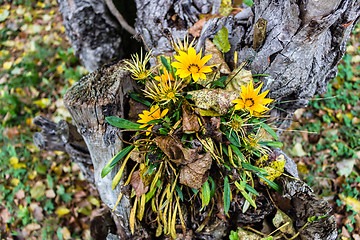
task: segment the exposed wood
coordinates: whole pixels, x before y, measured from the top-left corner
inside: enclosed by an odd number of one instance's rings
[[[101,172],[106,163],[116,154],[122,149],[123,145],[119,138],[122,134],[119,129],[110,125],[105,121],[105,117],[112,116],[125,117],[126,111],[125,104],[127,92],[135,89],[135,82],[131,79],[129,71],[125,70],[123,62],[121,62],[101,68],[84,77],[67,91],[64,97],[64,102],[71,115],[74,122],[88,147],[94,168],[95,183],[103,202],[113,210],[116,202],[122,186],[126,177],[126,170],[125,168],[124,176],[117,187],[112,191],[111,184],[113,178],[119,169],[119,167],[115,167],[107,176],[101,179]],[[130,212],[130,201],[128,196],[124,195],[122,199],[114,211],[119,217],[125,236],[130,236],[128,220]]]
[[[94,0],[90,1],[74,0],[57,0],[63,17],[63,23],[65,27],[67,37],[69,38],[76,53],[79,57],[82,63],[90,72],[93,71],[104,64],[115,58],[121,58],[123,55],[123,51],[121,47],[122,38],[121,33],[121,28],[116,19],[112,16],[107,7],[105,1]]]
[[[92,168],[92,163],[90,155],[86,145],[81,135],[77,132],[77,128],[73,125],[63,120],[62,120],[57,124],[50,120],[42,116],[36,116],[33,121],[34,124],[42,129],[41,132],[34,133],[33,139],[34,143],[39,149],[49,151],[60,151],[67,152],[70,156],[72,161],[78,164],[80,169],[83,174],[85,179],[92,184],[94,184],[94,176]]]
[[[278,119],[280,129],[287,129],[291,122],[293,112],[297,109],[306,106],[309,100],[316,94],[325,92],[328,81],[336,76],[338,63],[346,50],[346,42],[360,15],[360,0],[332,0],[324,4],[317,0],[299,1],[293,0],[263,1],[257,0],[252,8],[247,8],[234,16],[210,19],[204,25],[198,41],[198,49],[203,47],[206,39],[212,39],[218,30],[225,26],[229,31],[229,39],[232,49],[225,55],[226,61],[232,61],[234,52],[238,51],[239,63],[250,59],[248,66],[255,74],[269,74],[263,79],[265,90],[270,90],[270,97],[277,99],[277,108],[272,111],[272,116]],[[114,169],[104,178],[100,178],[100,172],[105,165],[123,146],[117,134],[121,137],[121,133],[105,121],[106,116],[125,116],[126,93],[136,87],[130,76],[129,72],[123,69],[123,63],[103,67],[85,77],[68,90],[64,99],[76,126],[87,146],[94,168],[95,183],[102,199],[112,209],[122,188],[111,189],[111,182],[118,169]],[[75,49],[88,69],[93,70],[104,62],[109,61],[114,55],[121,56],[120,48],[119,24],[110,16],[104,2],[92,1],[83,2],[58,0],[63,14],[66,29]],[[156,54],[171,52],[169,38],[183,38],[191,26],[199,20],[198,14],[216,13],[220,6],[221,1],[199,0],[188,1],[182,0],[175,1],[169,0],[135,0],[137,9],[136,33],[141,34],[147,45]],[[326,217],[308,225],[300,234],[301,239],[336,239],[336,232],[334,219],[326,202],[317,200],[310,188],[300,181],[283,178],[284,192],[282,198],[290,201],[298,229],[306,223],[308,217],[326,215]],[[229,230],[229,224],[214,216],[201,233],[195,234],[194,238],[205,239],[223,239]],[[130,235],[129,226],[130,200],[125,194],[115,211],[118,218],[116,222],[121,226],[121,237],[128,240]],[[260,17],[268,21],[265,40],[255,53],[253,46],[254,25]],[[286,171],[293,176],[297,176],[296,166],[290,158],[286,158]],[[53,141],[54,149],[62,148],[56,137],[52,136],[38,145]],[[148,236],[144,228],[139,227],[138,238]],[[82,21],[86,15],[90,21]]]

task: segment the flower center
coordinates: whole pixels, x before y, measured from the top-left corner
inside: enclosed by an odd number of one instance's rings
[[[247,107],[252,107],[254,104],[255,103],[253,99],[251,98],[246,98],[245,100],[245,104],[243,104]]]
[[[190,64],[188,67],[188,71],[190,71],[192,73],[198,73],[200,69],[198,65],[196,64]]]

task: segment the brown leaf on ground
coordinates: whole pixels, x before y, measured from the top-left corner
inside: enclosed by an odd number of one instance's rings
[[[207,18],[203,18],[201,19],[197,22],[189,29],[189,33],[195,37],[200,37],[202,29],[204,24],[207,20]]]
[[[198,155],[198,156],[197,160],[181,168],[180,173],[179,181],[180,183],[195,189],[199,189],[205,181],[206,180],[205,175],[206,172],[211,168],[212,160],[210,152],[206,152],[206,153],[202,155]]]
[[[184,133],[191,133],[198,132],[200,129],[201,128],[198,120],[198,116],[195,113],[193,109],[190,105],[190,104],[186,102],[186,103],[182,105],[183,113],[183,117],[182,124],[183,128],[182,128]]]
[[[205,134],[213,139],[218,142],[222,142],[222,132],[218,130],[220,130],[220,117],[213,117],[209,119],[208,118],[204,118],[205,120],[205,128],[206,132]]]
[[[131,150],[130,157],[131,159],[136,162],[140,163],[144,162],[144,154],[140,153],[138,149],[136,147],[132,152]]]
[[[138,170],[134,172],[131,177],[130,184],[133,188],[135,191],[136,196],[139,197],[147,192],[149,188],[149,186],[145,186],[140,176],[140,174],[139,170]]]
[[[159,136],[154,139],[154,140],[159,148],[164,152],[169,159],[177,163],[185,165],[194,162],[199,157],[198,150],[196,149],[186,149],[180,142],[169,136]]]

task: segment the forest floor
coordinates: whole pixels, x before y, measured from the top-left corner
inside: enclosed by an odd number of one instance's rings
[[[0,113],[2,121],[0,130],[0,239],[90,239],[89,221],[103,206],[96,191],[85,181],[77,165],[72,163],[66,153],[39,151],[32,142],[32,135],[39,130],[31,122],[36,115],[44,115],[57,122],[61,119],[72,121],[63,104],[62,97],[67,89],[87,73],[75,56],[65,35],[61,16],[55,0],[44,1],[15,0],[10,4],[0,0]],[[283,149],[295,159],[302,177],[320,197],[328,200],[334,211],[341,239],[360,239],[360,204],[359,200],[360,182],[360,63],[360,26],[358,26],[351,37],[347,52],[339,66],[339,74],[328,86],[328,91],[324,95],[315,97],[310,103],[309,107],[296,112],[292,128],[281,138],[285,145]]]

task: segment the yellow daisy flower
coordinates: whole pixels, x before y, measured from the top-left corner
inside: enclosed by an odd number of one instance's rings
[[[174,82],[172,81],[176,81],[175,80],[172,74],[171,73],[169,74],[167,70],[164,67],[163,71],[164,73],[159,76],[155,76],[154,79],[159,82],[164,81],[166,82],[170,80],[170,81]]]
[[[176,52],[180,52],[181,51],[186,52],[191,48],[192,48],[195,41],[195,37],[189,44],[189,35],[186,35],[184,39],[184,43],[182,43],[182,42],[178,37],[177,40],[177,44],[173,39],[173,44],[172,44],[174,49]]]
[[[130,62],[126,60],[124,62],[129,66],[125,68],[130,71],[132,74],[132,78],[136,80],[143,81],[147,79],[150,75],[152,71],[152,69],[147,70],[146,67],[146,66],[149,61],[151,57],[151,51],[145,54],[144,59],[143,57],[143,53],[141,49],[141,53],[139,58],[139,55],[137,53],[131,55],[132,61],[133,62]]]
[[[259,116],[262,113],[269,110],[270,109],[264,106],[265,105],[270,103],[274,100],[273,99],[265,98],[265,97],[269,91],[269,90],[266,91],[258,95],[263,83],[261,83],[259,87],[256,89],[254,89],[252,81],[251,81],[247,84],[247,88],[243,85],[241,85],[241,94],[240,92],[241,99],[237,99],[232,101],[235,105],[235,110],[245,109],[250,111],[250,114]]]
[[[150,109],[149,111],[145,110],[144,110],[142,114],[139,114],[140,120],[136,121],[139,123],[140,123],[144,124],[140,126],[140,128],[144,128],[148,127],[147,130],[150,131],[151,131],[154,124],[148,124],[149,122],[154,120],[163,118],[167,113],[168,111],[168,109],[161,111],[160,107],[156,105],[153,105]],[[149,135],[150,133],[151,132],[146,132],[146,135]]]
[[[213,66],[204,66],[208,60],[212,57],[212,55],[208,55],[201,58],[201,50],[199,54],[196,54],[196,50],[192,47],[190,48],[189,48],[188,52],[180,51],[179,54],[174,56],[178,61],[179,62],[173,62],[172,65],[173,67],[177,68],[176,76],[177,75],[181,76],[179,77],[181,78],[185,78],[191,75],[195,82],[199,80],[199,78],[202,79],[206,79],[206,77],[205,73],[208,73],[212,71],[211,68]]]

